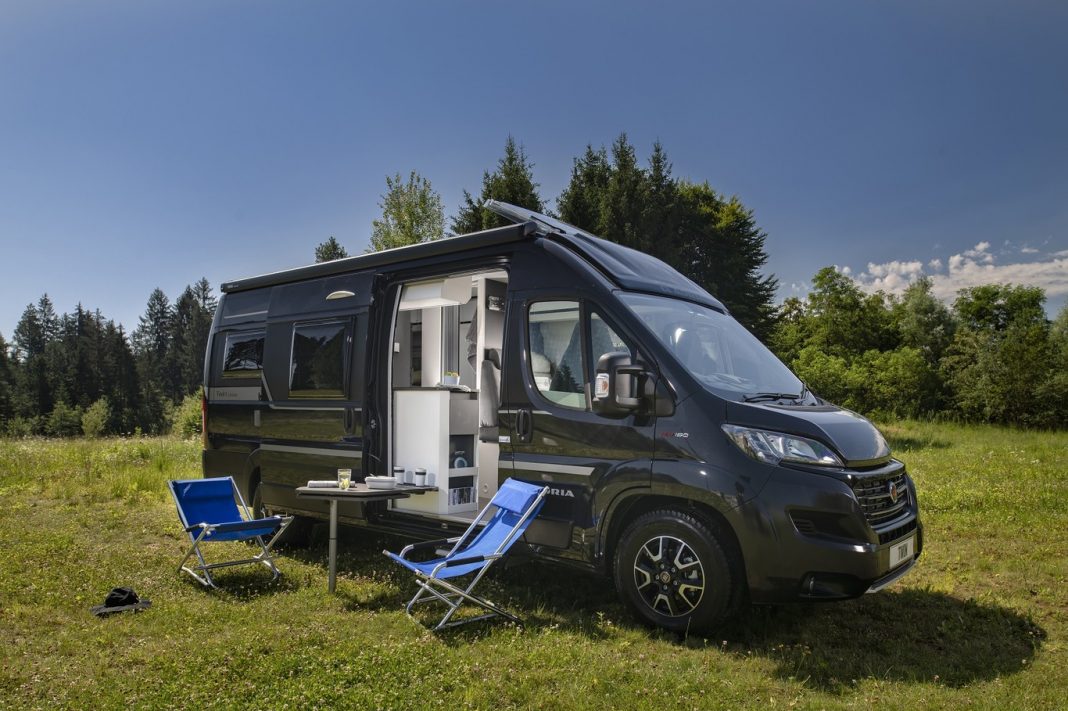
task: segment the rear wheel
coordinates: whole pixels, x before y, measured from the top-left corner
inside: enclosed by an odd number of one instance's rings
[[[613,569],[616,588],[622,598],[645,622],[675,631],[708,629],[722,622],[734,606],[741,581],[739,566],[732,564],[729,549],[714,526],[694,514],[672,509],[661,509],[641,515],[625,529],[617,546]]]

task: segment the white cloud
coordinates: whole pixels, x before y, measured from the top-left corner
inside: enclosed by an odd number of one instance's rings
[[[949,256],[946,262],[948,269],[943,271],[943,259],[934,258],[927,262],[926,270],[922,262],[911,260],[894,260],[883,263],[868,263],[866,271],[856,276],[855,281],[869,293],[881,290],[890,293],[900,293],[912,283],[924,276],[931,278],[934,295],[946,301],[951,301],[960,289],[992,283],[1015,283],[1041,287],[1050,298],[1068,295],[1068,249],[1053,253],[1050,257],[1010,263],[998,263],[990,250],[990,243],[982,240],[972,248]],[[1031,248],[1022,248],[1021,253],[1031,255],[1039,251]]]
[[[990,243],[986,241],[979,242],[973,249],[964,251],[962,256],[967,259],[985,263],[993,263],[994,259],[993,255],[989,251]]]
[[[1039,252],[1039,250],[1035,248],[1025,246],[1020,249],[1020,252],[1024,254],[1035,254]]]

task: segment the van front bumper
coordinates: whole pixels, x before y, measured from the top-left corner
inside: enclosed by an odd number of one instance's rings
[[[736,509],[735,527],[744,556],[751,598],[755,603],[847,599],[880,590],[902,578],[914,565],[923,550],[923,531],[913,484],[899,461],[875,471],[857,473],[853,486],[836,476],[779,467],[758,497]],[[889,518],[880,520],[862,505],[853,489],[864,483],[890,481],[904,482],[906,505]],[[891,562],[892,551],[913,537],[911,558]]]

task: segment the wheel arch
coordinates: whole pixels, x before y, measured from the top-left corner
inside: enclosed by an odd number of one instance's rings
[[[261,480],[260,455],[260,450],[256,449],[250,453],[246,461],[244,469],[238,482],[239,489],[247,502],[251,503],[253,492],[255,487]]]
[[[745,560],[737,534],[726,516],[711,504],[697,499],[662,493],[649,493],[647,489],[621,495],[609,510],[607,522],[602,531],[601,543],[602,557],[606,572],[612,573],[616,551],[620,539],[629,524],[644,514],[660,509],[673,509],[695,515],[723,536],[722,541],[730,550],[725,552],[736,561],[742,581],[747,580]]]

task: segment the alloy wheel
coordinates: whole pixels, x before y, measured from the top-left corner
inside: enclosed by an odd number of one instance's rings
[[[692,548],[684,541],[673,536],[661,535],[650,539],[639,549],[633,564],[635,586],[640,598],[655,612],[670,617],[679,617],[692,613],[698,606],[703,596],[705,587],[705,573],[701,561]]]

